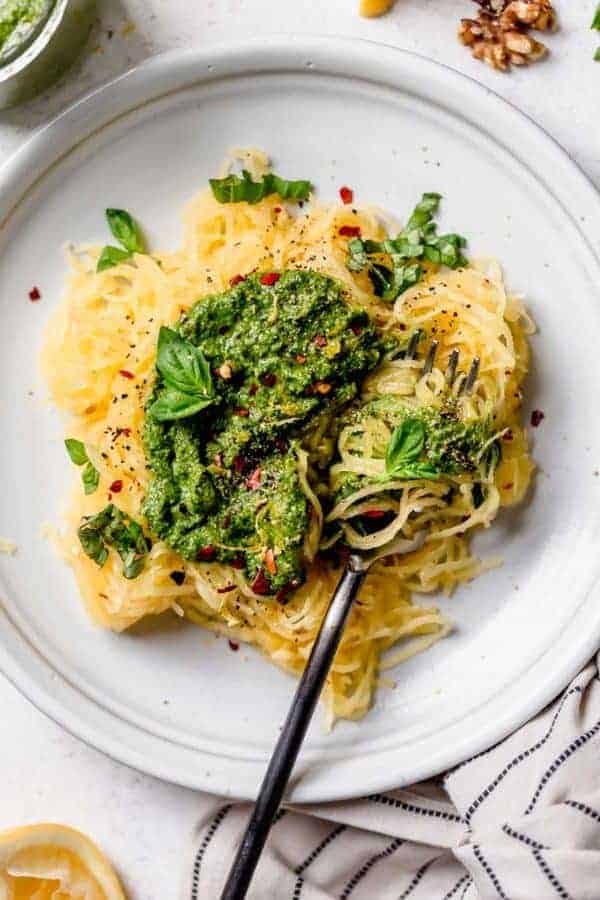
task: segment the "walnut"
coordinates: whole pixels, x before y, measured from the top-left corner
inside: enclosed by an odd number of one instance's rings
[[[510,29],[520,25],[525,25],[539,31],[552,30],[556,25],[556,16],[550,0],[513,0],[506,5],[499,18],[499,22],[502,28]]]
[[[528,33],[529,29],[547,30],[555,26],[555,15],[551,0],[476,0],[482,8],[477,19],[462,19],[459,31],[459,38],[463,44],[470,47],[474,57],[485,62],[493,68],[505,71],[512,65],[525,65],[541,59],[547,52],[547,48]]]

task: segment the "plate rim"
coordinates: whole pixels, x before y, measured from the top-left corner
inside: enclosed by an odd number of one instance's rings
[[[196,85],[249,72],[287,71],[353,77],[357,60],[372,73],[355,76],[360,83],[366,80],[397,89],[399,79],[392,66],[409,71],[408,88],[435,101],[442,108],[452,108],[455,95],[469,95],[479,104],[489,104],[490,113],[514,124],[549,161],[533,173],[572,221],[600,271],[600,255],[578,220],[582,212],[600,228],[600,206],[595,186],[568,153],[548,132],[521,110],[469,76],[425,56],[374,41],[316,35],[281,34],[156,55],[86,94],[34,134],[0,168],[0,198],[8,196],[2,229],[26,194],[78,145],[120,117],[158,99]],[[0,669],[10,682],[39,709],[71,733],[120,762],[175,784],[246,799],[254,797],[266,763],[258,760],[228,760],[220,770],[214,756],[204,751],[188,749],[189,770],[178,770],[174,764],[122,743],[84,714],[98,703],[53,669],[0,604],[0,636]],[[452,750],[428,754],[426,761],[412,766],[407,776],[392,765],[393,750],[386,749],[374,754],[373,769],[384,774],[362,778],[355,788],[350,776],[355,757],[339,766],[335,780],[320,768],[307,782],[295,780],[288,798],[296,802],[320,802],[356,797],[418,781],[449,768],[497,743],[551,701],[590,657],[600,641],[600,613],[584,639],[552,669],[552,674],[515,709],[506,709],[490,723],[453,744]],[[523,676],[535,686],[535,673],[550,653],[556,653],[557,644],[543,651]],[[73,709],[58,697],[56,679],[60,679],[62,692],[74,692],[80,699],[80,709]],[[506,141],[489,131],[487,121],[483,130],[521,162],[528,165],[514,150],[515,136]],[[572,626],[600,592],[597,583],[582,600],[573,618]],[[543,176],[551,164],[565,176],[565,184],[549,183]],[[434,77],[427,79],[427,73],[445,77],[445,96],[435,100]],[[461,727],[495,702],[493,697],[462,718]],[[19,656],[34,654],[39,673],[32,676]],[[157,735],[150,738],[156,752],[173,744]],[[139,725],[126,721],[126,732],[139,734]],[[577,217],[569,208],[577,194]],[[101,710],[112,721],[114,714]]]

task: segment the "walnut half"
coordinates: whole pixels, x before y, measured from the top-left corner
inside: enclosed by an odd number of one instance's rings
[[[505,71],[512,65],[526,65],[537,61],[547,54],[547,47],[528,34],[530,29],[542,31],[549,30],[555,27],[556,19],[551,0],[475,0],[483,8],[476,19],[462,19],[458,35],[462,43],[471,48],[474,57],[485,62],[493,68]]]

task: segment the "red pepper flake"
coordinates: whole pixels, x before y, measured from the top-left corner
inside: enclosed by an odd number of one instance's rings
[[[340,236],[353,238],[360,237],[361,233],[361,227],[357,226],[344,225],[340,227],[338,232]]]
[[[531,417],[531,427],[537,428],[541,423],[545,417],[545,414],[540,410],[532,410]]]
[[[254,490],[258,489],[261,483],[261,467],[257,467],[246,481],[246,485],[250,490]]]
[[[34,286],[29,292],[29,298],[33,303],[41,299],[41,293],[38,287]]]
[[[300,586],[300,580],[296,578],[292,580],[282,587],[276,595],[276,601],[283,604],[287,603],[287,598],[290,593],[294,590]]]
[[[282,211],[282,207],[278,206],[275,206],[273,210],[274,213],[278,214]]]
[[[233,559],[231,563],[232,567],[237,570],[241,570],[245,568],[245,560],[240,556],[238,556]]]
[[[354,195],[353,190],[346,186],[342,186],[339,190],[339,194],[342,201],[345,205],[349,205],[353,203]]]
[[[216,552],[215,547],[211,545],[207,545],[207,546],[200,548],[197,554],[197,558],[202,561],[209,561],[213,559]]]
[[[362,326],[361,326],[357,324],[352,324],[350,327],[353,333],[357,336],[361,334],[363,330]]]
[[[234,584],[230,584],[223,587],[217,589],[217,593],[222,594],[228,593],[236,589],[236,585]]]
[[[236,415],[240,417],[247,418],[249,415],[249,410],[245,408],[237,408],[233,410],[234,415]]]
[[[328,342],[327,341],[327,340],[324,336],[319,334],[315,336],[314,341],[315,345],[316,345],[321,348],[326,346]]]
[[[277,566],[275,558],[273,549],[269,548],[265,551],[263,558],[266,567],[268,572],[272,575],[276,575],[277,571]]]
[[[109,490],[113,493],[120,493],[123,487],[123,481],[119,479],[114,481],[113,482],[110,486]]]
[[[229,281],[229,283],[231,287],[235,287],[236,285],[245,281],[246,277],[239,274],[234,275]]]
[[[260,378],[264,386],[271,387],[275,385],[277,381],[277,376],[273,373],[266,373]]]
[[[254,396],[257,393],[258,389],[258,385],[254,383],[253,383],[248,387],[248,392],[250,396]]]
[[[131,434],[131,428],[127,427],[118,427],[116,430],[115,437],[119,437],[120,435],[124,435],[128,438]]]
[[[266,576],[262,567],[260,567],[257,572],[255,577],[251,585],[251,588],[255,594],[262,595],[267,595],[270,591],[270,583]]]
[[[365,511],[362,515],[367,518],[374,519],[379,519],[385,517],[387,511],[376,509],[372,509]]]
[[[306,363],[307,358],[305,355],[301,354],[296,354],[295,359],[298,364],[302,364]]]
[[[514,483],[512,482],[505,484],[502,487],[503,490],[510,490],[514,487]]]
[[[232,651],[237,652],[239,649],[239,644],[236,642],[229,640],[228,642],[229,646]]]
[[[123,377],[129,379],[134,379],[134,374],[127,370],[119,370],[119,374]]]
[[[512,431],[512,430],[508,429],[502,438],[505,441],[512,441],[514,438]]]
[[[269,286],[274,285],[281,277],[280,273],[271,272],[273,273],[266,273],[265,275],[261,276],[260,280],[261,284]]]
[[[239,474],[243,472],[246,467],[247,463],[246,459],[240,455],[236,455],[233,460],[233,466],[235,471]]]

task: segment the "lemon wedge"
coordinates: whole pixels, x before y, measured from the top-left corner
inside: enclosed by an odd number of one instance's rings
[[[126,900],[112,865],[88,837],[75,830],[61,825],[44,823],[0,832],[0,900]]]
[[[361,0],[360,5],[360,15],[364,17],[374,17],[381,16],[389,10],[393,4],[394,0]]]

